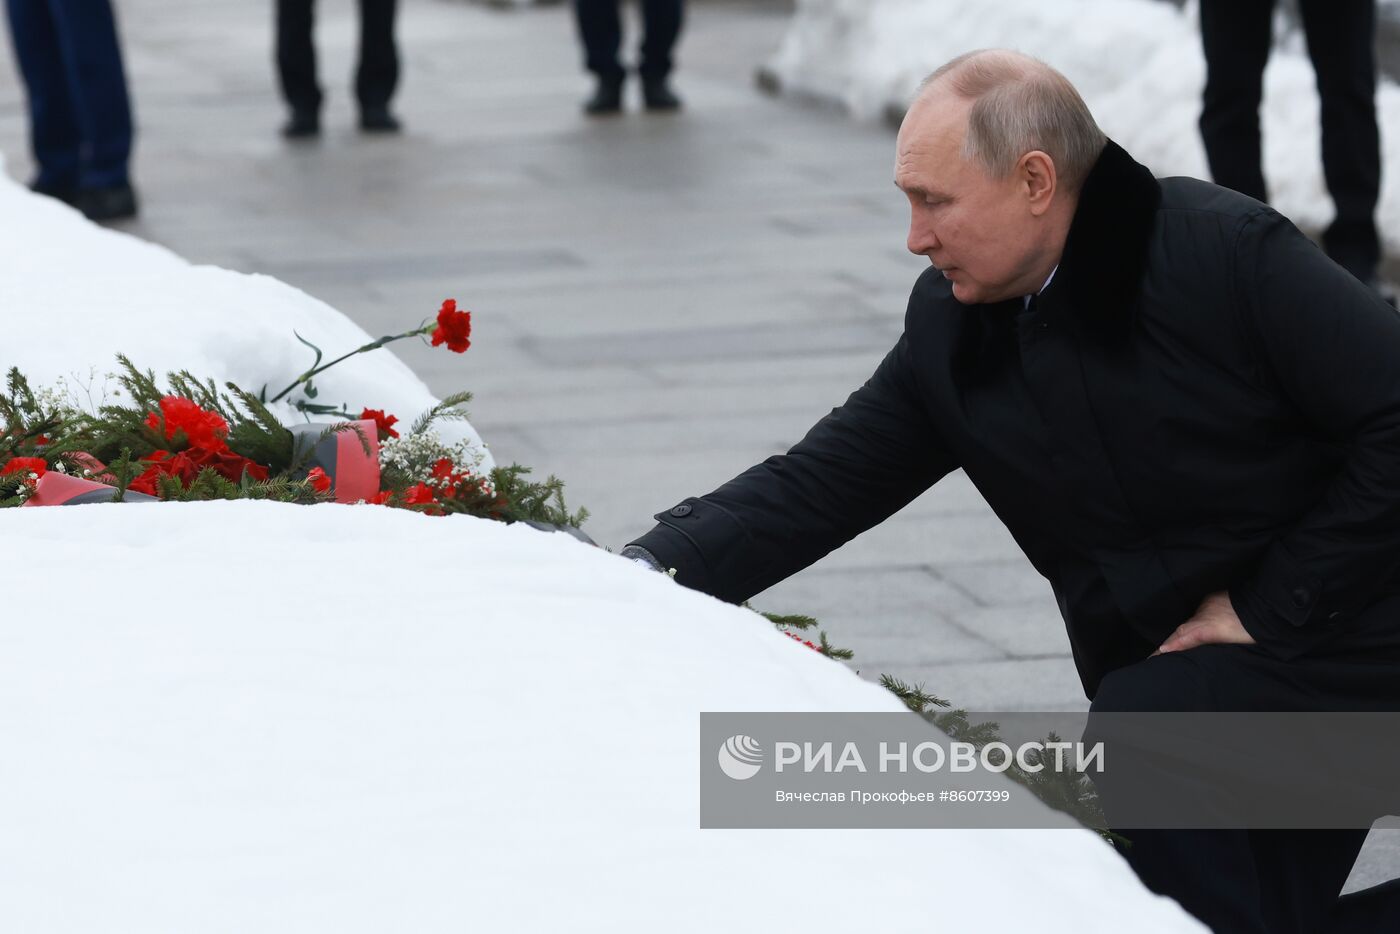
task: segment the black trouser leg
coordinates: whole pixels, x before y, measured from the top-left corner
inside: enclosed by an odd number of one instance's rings
[[[1368,833],[1359,829],[1332,830],[1280,830],[1247,832],[1259,881],[1262,913],[1268,931],[1283,934],[1304,934],[1327,931],[1341,892]]]
[[[1147,888],[1174,898],[1215,931],[1254,934],[1316,934],[1327,931],[1346,904],[1338,898],[1366,836],[1366,830],[1135,830],[1114,828],[1132,844],[1121,851]],[[1400,689],[1386,682],[1366,682],[1358,666],[1342,661],[1307,660],[1279,661],[1255,646],[1209,645],[1187,651],[1164,654],[1115,670],[1103,679],[1094,697],[1090,725],[1094,713],[1252,711],[1312,709],[1335,710],[1395,709],[1400,703]],[[1115,804],[1124,799],[1111,780],[1114,773],[1106,772],[1097,779],[1104,812],[1115,826]],[[1157,782],[1173,777],[1164,766],[1151,773],[1133,770],[1151,759],[1118,758],[1116,772],[1124,782],[1136,775],[1150,775]],[[1200,776],[1179,775],[1173,791],[1185,792],[1187,800],[1217,803],[1207,795],[1198,795]],[[1391,911],[1393,906],[1369,906],[1374,910]]]
[[[1118,850],[1149,890],[1174,898],[1191,914],[1207,924],[1212,930],[1240,934],[1284,934],[1267,927],[1261,915],[1261,885],[1254,870],[1253,855],[1247,832],[1222,830],[1144,830],[1123,829],[1116,831],[1129,842]]]
[[[48,192],[72,191],[79,186],[83,140],[76,106],[55,21],[48,3],[34,0],[8,0],[7,8],[17,62],[25,85],[30,122],[31,144],[38,170],[34,183],[38,189]]]
[[[625,73],[618,59],[621,40],[621,24],[618,0],[575,0],[574,7],[579,31],[585,50],[585,67],[601,79],[620,80]]]
[[[1321,101],[1322,158],[1326,182],[1336,207],[1336,218],[1322,238],[1328,254],[1360,279],[1371,278],[1381,254],[1374,216],[1380,188],[1381,160],[1379,131],[1376,118],[1375,7],[1374,0],[1302,0],[1300,7]]]
[[[359,58],[355,81],[357,98],[362,109],[387,106],[397,86],[399,75],[399,62],[395,39],[395,24],[397,0],[359,0],[361,20]]]
[[[1340,906],[1349,900],[1338,898],[1368,832],[1364,830],[1182,831],[1184,830],[1123,831],[1132,844],[1123,851],[1126,859],[1149,889],[1176,898],[1185,908],[1216,931],[1267,934],[1340,934],[1353,928],[1335,926],[1352,921],[1359,913],[1349,911],[1345,922],[1338,921]]]
[[[291,107],[298,110],[318,110],[322,101],[322,93],[317,80],[316,54],[313,39],[313,0],[276,0],[276,58],[279,77],[284,98]]]
[[[673,67],[672,52],[681,29],[683,18],[683,0],[641,0],[644,28],[644,37],[640,50],[639,73],[644,80],[666,79]]]
[[[1264,202],[1267,198],[1263,174],[1259,117],[1263,71],[1270,52],[1273,0],[1200,0],[1201,30],[1207,69],[1200,128],[1213,181]]]

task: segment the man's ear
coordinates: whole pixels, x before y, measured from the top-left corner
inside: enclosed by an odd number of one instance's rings
[[[1048,211],[1057,188],[1057,176],[1055,166],[1050,156],[1043,151],[1035,150],[1024,155],[1017,166],[1018,177],[1033,215],[1040,216]]]

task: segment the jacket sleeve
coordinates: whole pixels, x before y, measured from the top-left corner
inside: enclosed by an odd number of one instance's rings
[[[1268,377],[1296,410],[1301,430],[1346,452],[1342,464],[1320,497],[1266,550],[1250,578],[1230,590],[1231,600],[1244,626],[1260,645],[1286,659],[1302,653],[1374,602],[1400,569],[1400,315],[1366,286],[1329,260],[1286,219],[1265,209],[1251,216],[1241,229],[1236,250],[1235,305],[1243,316],[1244,331]]]
[[[746,599],[807,566],[897,511],[956,466],[938,439],[917,394],[907,322],[906,331],[866,383],[816,425],[787,453],[768,458],[704,497],[690,498],[656,516],[658,526],[632,543],[652,553],[664,567],[676,569],[677,582],[734,603]]]

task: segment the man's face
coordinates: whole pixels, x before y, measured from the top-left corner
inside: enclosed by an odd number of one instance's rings
[[[911,219],[907,245],[911,252],[925,256],[951,281],[954,296],[964,304],[997,302],[1039,289],[1040,283],[1027,284],[1044,246],[1037,242],[1042,232],[1026,200],[1025,189],[1016,172],[1006,179],[993,178],[981,166],[963,157],[962,150],[971,102],[932,89],[909,110],[898,136],[895,182],[910,201]]]

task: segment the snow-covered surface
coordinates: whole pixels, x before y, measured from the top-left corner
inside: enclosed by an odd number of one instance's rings
[[[1062,71],[1078,88],[1105,131],[1159,176],[1182,175],[1210,178],[1197,127],[1205,70],[1194,2],[1182,9],[1158,0],[856,0],[797,0],[797,11],[785,39],[769,65],[786,89],[842,101],[856,114],[870,119],[891,107],[903,109],[926,74],[956,55],[978,48],[1008,47],[1039,57]],[[1334,210],[1323,180],[1320,159],[1319,99],[1301,37],[1294,33],[1275,48],[1265,75],[1265,101],[1262,110],[1265,170],[1272,202],[1297,224],[1318,228],[1329,222]],[[1400,246],[1400,147],[1384,146],[1383,188],[1377,219],[1392,251]],[[1400,87],[1383,79],[1376,99],[1382,132],[1400,124]]]
[[[334,308],[274,278],[192,264],[166,249],[123,233],[99,227],[55,200],[36,196],[3,173],[0,162],[0,255],[6,258],[0,278],[0,370],[18,366],[36,387],[55,385],[60,378],[86,404],[88,385],[99,402],[105,374],[116,369],[115,354],[124,352],[137,366],[163,374],[185,368],[196,376],[234,382],[254,392],[265,385],[272,394],[287,385],[311,363],[312,353],[295,339],[293,330],[322,348],[327,360],[369,342],[373,337]],[[410,368],[384,349],[350,359],[316,378],[319,402],[385,410],[407,423],[438,401]],[[465,421],[439,422],[439,433],[448,441],[468,439],[483,453],[483,469],[492,463],[477,434]],[[289,407],[277,407],[288,424],[306,420]],[[419,323],[405,320],[404,331]]]
[[[432,518],[376,506],[292,506],[248,501],[6,510],[0,517],[9,585],[0,624],[0,930],[20,932],[479,932],[759,930],[846,931],[877,927],[966,932],[1011,930],[1033,912],[1039,932],[1203,931],[1173,902],[1150,895],[1111,850],[1089,831],[702,831],[698,828],[699,710],[899,710],[893,696],[780,634],[759,616],[684,589],[638,565],[560,535],[468,518]]]

